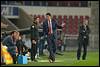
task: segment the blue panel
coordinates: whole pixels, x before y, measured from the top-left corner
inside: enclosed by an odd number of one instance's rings
[[[27,64],[28,63],[27,56],[23,56],[19,55],[18,58],[18,64]]]
[[[18,16],[18,7],[13,7],[13,16]]]

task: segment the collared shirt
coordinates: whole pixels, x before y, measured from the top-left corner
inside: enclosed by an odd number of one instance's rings
[[[52,25],[51,18],[50,21],[51,33],[53,33]],[[49,25],[49,20],[48,22],[48,27]]]

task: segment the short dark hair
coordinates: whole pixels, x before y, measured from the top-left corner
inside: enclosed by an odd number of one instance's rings
[[[51,16],[51,13],[47,13],[45,14]]]
[[[13,31],[9,34],[11,35],[15,33],[16,32],[18,31]]]

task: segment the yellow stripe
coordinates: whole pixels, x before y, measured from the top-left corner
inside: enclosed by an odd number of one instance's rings
[[[4,48],[2,48],[2,53],[5,59],[7,65],[8,64],[12,64],[13,62],[13,60],[10,54],[8,53],[10,52],[6,52],[8,51]]]

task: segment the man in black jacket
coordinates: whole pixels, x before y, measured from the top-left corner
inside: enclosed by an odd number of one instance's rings
[[[89,43],[89,37],[90,29],[88,25],[88,20],[86,18],[83,23],[80,27],[79,31],[79,35],[78,40],[79,40],[78,45],[77,56],[77,60],[80,60],[81,52],[81,50],[82,46],[84,50],[83,49],[83,53],[82,60],[85,60],[86,59],[87,51],[87,47]]]
[[[31,34],[31,61],[36,61],[37,63],[37,60],[35,58],[37,51],[37,46],[39,37],[38,26],[39,18],[37,17],[35,17],[33,23],[33,25],[32,25],[30,30]]]

